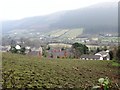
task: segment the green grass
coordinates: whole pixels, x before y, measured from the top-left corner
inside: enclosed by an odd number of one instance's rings
[[[62,29],[60,30],[54,31],[53,33],[53,30],[50,34],[50,36],[54,36],[58,37],[62,35],[67,32],[69,31],[66,29]]]
[[[76,38],[77,36],[82,34],[83,33],[83,29],[81,28],[77,28],[79,29],[72,29],[60,37],[63,38]]]
[[[112,66],[120,67],[120,64],[116,62],[114,62],[113,61]]]
[[[105,37],[101,38],[101,41],[106,41],[110,42],[110,41],[114,42],[118,42],[120,39],[120,37]]]
[[[39,57],[26,56],[22,55],[7,53],[3,53],[2,57],[3,73],[2,72],[3,82],[3,88],[85,88],[90,87],[97,84],[97,80],[102,77],[109,77],[112,82],[112,86],[116,85],[113,83],[117,82],[116,83],[118,82],[118,78],[116,78],[118,74],[117,71],[118,70],[117,67],[113,67],[111,63],[111,61],[102,61],[86,60],[88,61],[83,60],[79,60],[73,59],[75,60],[69,59],[48,59],[44,58],[40,59]]]
[[[77,36],[82,34],[83,32],[83,28],[76,28],[74,29],[65,29],[57,30],[49,32],[48,32],[44,35],[48,35],[56,37],[63,38],[63,39],[66,38],[73,38],[77,37]]]

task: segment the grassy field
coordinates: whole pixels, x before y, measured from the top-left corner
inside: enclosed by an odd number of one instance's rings
[[[62,39],[67,38],[76,38],[77,36],[82,34],[83,33],[83,29],[81,28],[77,28],[79,29],[72,29],[68,31],[68,32],[61,36],[61,38],[64,38]]]
[[[55,59],[48,59],[42,58],[44,59],[39,59],[38,57],[26,56],[8,53],[3,53],[2,59],[3,71],[2,75],[3,79],[3,88],[89,88],[97,84],[98,83],[98,79],[102,77],[104,78],[107,77],[110,79],[112,84],[111,85],[112,87],[116,87],[116,85],[114,84],[118,83],[118,78],[120,78],[118,75],[118,68],[112,65],[111,61],[102,61],[86,60],[88,61],[82,60],[64,59],[60,60],[60,59],[53,60]],[[85,90],[89,90],[91,89],[87,89]]]
[[[59,37],[64,39],[65,38],[73,38],[77,37],[77,36],[82,34],[83,32],[83,28],[78,28],[74,29],[63,29],[54,31],[48,32],[45,34],[53,37]]]
[[[62,29],[64,30],[58,30],[49,32],[50,34],[49,35],[53,37],[58,37],[62,35],[67,32],[69,31],[66,29]]]

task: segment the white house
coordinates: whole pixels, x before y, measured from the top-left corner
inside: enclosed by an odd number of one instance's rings
[[[100,56],[100,60],[110,60],[109,51],[110,50],[105,50],[107,51],[102,51],[95,54],[96,55]]]
[[[19,49],[20,51],[21,47],[20,45],[16,45],[15,47],[18,51]]]

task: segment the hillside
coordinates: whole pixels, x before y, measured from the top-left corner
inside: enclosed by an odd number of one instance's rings
[[[20,55],[16,54],[7,53],[3,53],[2,60],[2,68],[3,88],[26,88],[49,88],[83,88],[88,90],[89,89],[94,85],[96,85],[99,78],[104,77],[102,78],[108,77],[111,81],[111,85],[113,89],[110,90],[117,90],[115,84],[116,83],[118,83],[119,79],[118,81],[119,76],[117,75],[118,73],[118,68],[111,65],[111,61],[87,60],[82,60],[64,59],[48,59],[46,58],[40,59],[37,57]]]
[[[52,31],[46,34],[49,35],[47,36],[60,38],[62,39],[67,38],[73,38],[77,37],[77,36],[82,34],[83,33],[83,29],[81,28],[77,28],[73,29],[60,29],[53,31]]]
[[[21,31],[36,32],[45,32],[52,31],[60,29],[70,29],[79,28],[83,28],[85,29],[84,33],[92,33],[90,34],[99,33],[104,33],[108,32],[117,33],[117,12],[118,6],[117,8],[117,3],[113,3],[109,2],[111,3],[103,3],[91,6],[88,7],[75,10],[71,10],[58,12],[48,15],[44,16],[37,16],[14,21],[4,21],[2,25],[3,25],[3,33],[9,33],[11,31],[17,32]]]

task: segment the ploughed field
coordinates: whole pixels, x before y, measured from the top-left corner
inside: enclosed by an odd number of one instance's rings
[[[102,78],[108,77],[111,81],[112,84],[111,85],[112,87],[116,87],[116,82],[118,85],[119,79],[117,78],[120,78],[118,74],[118,68],[114,66],[112,66],[112,61],[108,61],[90,60],[78,60],[68,59],[52,59],[44,58],[40,59],[39,57],[28,56],[15,54],[7,53],[3,53],[2,58],[2,68],[3,88],[89,88],[93,86],[98,84],[98,79],[104,77]]]

